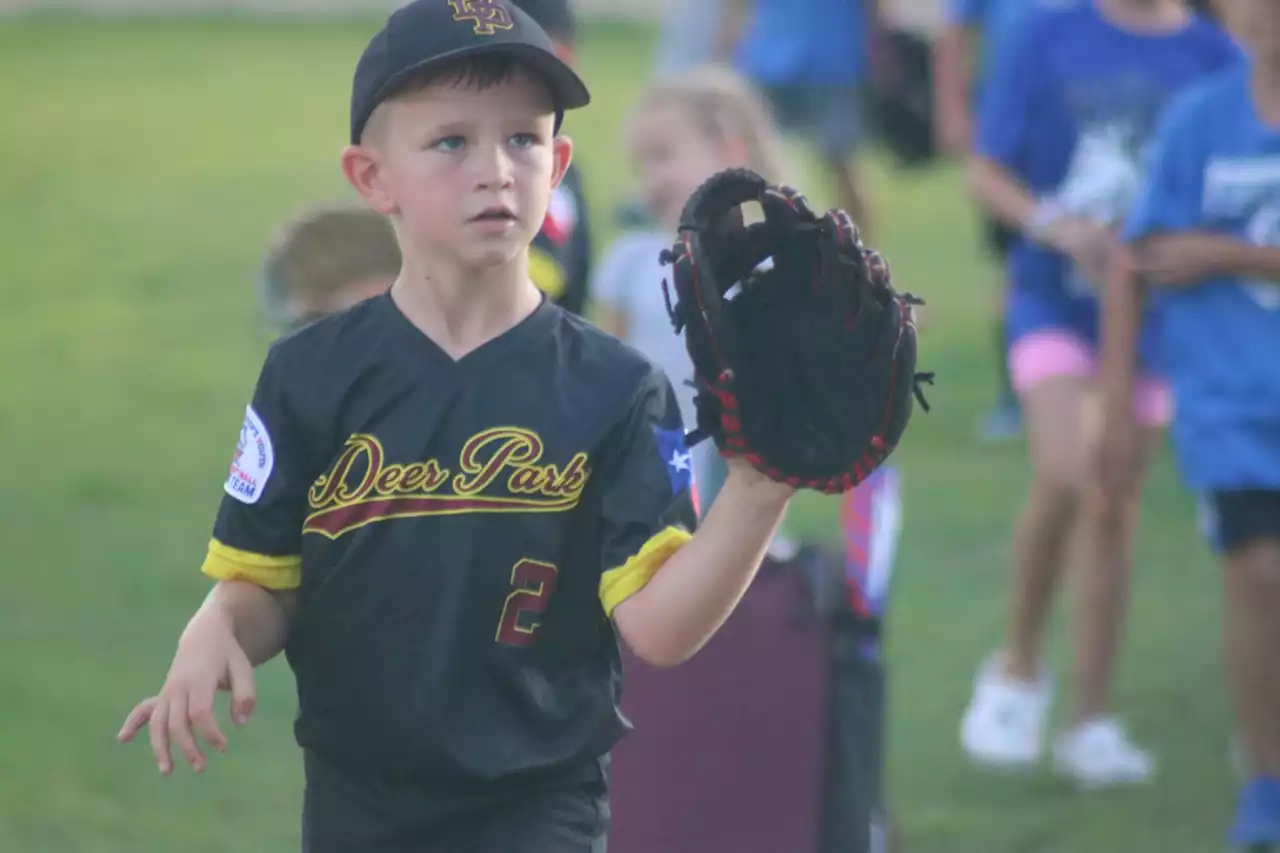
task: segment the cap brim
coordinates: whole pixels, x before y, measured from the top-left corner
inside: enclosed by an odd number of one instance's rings
[[[584,107],[590,103],[590,94],[585,84],[570,66],[553,53],[530,44],[497,41],[485,44],[475,44],[436,55],[403,69],[384,83],[372,101],[375,105],[380,103],[406,79],[433,67],[444,65],[467,57],[506,53],[529,65],[547,84],[551,91],[556,112]]]

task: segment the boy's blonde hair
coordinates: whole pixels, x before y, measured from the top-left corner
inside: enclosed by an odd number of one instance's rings
[[[788,183],[790,170],[784,155],[781,136],[766,100],[745,78],[725,66],[709,65],[680,76],[656,81],[644,92],[632,113],[631,123],[639,122],[649,110],[664,106],[675,106],[687,113],[691,128],[713,139],[737,139],[747,148],[747,166],[773,183]]]
[[[376,278],[395,278],[401,269],[401,253],[393,227],[385,216],[366,208],[323,207],[308,212],[288,223],[266,254],[263,272],[264,299],[274,320],[288,322],[292,318],[285,317],[292,295],[305,293],[326,295],[339,292],[357,283]]]

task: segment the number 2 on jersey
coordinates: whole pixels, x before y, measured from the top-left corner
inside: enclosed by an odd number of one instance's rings
[[[556,587],[558,576],[558,569],[552,564],[530,559],[522,559],[513,566],[511,577],[511,585],[516,588],[507,596],[494,641],[507,645],[521,647],[532,645],[540,625],[540,617],[546,610]]]

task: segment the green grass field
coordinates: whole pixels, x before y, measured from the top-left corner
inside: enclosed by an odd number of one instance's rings
[[[198,570],[243,408],[268,341],[252,290],[260,250],[280,222],[311,202],[350,198],[338,168],[353,61],[376,21],[255,23],[238,19],[82,19],[58,17],[0,21],[0,361],[0,443],[8,448],[0,502],[0,537],[6,552],[0,610],[0,850],[9,853],[277,853],[296,849],[301,764],[289,730],[294,704],[288,671],[276,662],[260,673],[260,712],[204,774],[160,779],[144,745],[120,747],[113,738],[126,709],[161,683],[177,634],[207,587]],[[993,396],[989,312],[994,271],[978,253],[973,219],[954,171],[917,175],[876,168],[872,176],[885,248],[899,281],[931,302],[922,359],[939,373],[932,416],[917,418],[900,460],[906,475],[907,517],[891,641],[894,687],[891,757],[894,795],[910,853],[1189,853],[1220,849],[1234,787],[1225,756],[1229,723],[1218,663],[1219,582],[1195,531],[1193,507],[1163,457],[1150,486],[1130,644],[1120,674],[1117,705],[1162,759],[1159,783],[1143,791],[1087,796],[1071,792],[1047,774],[1022,780],[990,778],[964,764],[956,732],[974,666],[1000,635],[1009,524],[1025,483],[1022,448],[983,449],[972,441],[974,419]],[[650,32],[610,26],[586,28],[581,59],[597,103],[570,121],[603,238],[609,213],[628,188],[615,143],[625,106],[646,73]],[[832,505],[806,500],[793,518],[796,529],[831,536]]]

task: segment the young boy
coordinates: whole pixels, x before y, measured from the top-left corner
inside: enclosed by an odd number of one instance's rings
[[[1142,284],[1157,288],[1160,353],[1176,399],[1172,436],[1181,472],[1189,487],[1201,495],[1210,542],[1221,556],[1226,605],[1222,637],[1227,674],[1252,777],[1242,787],[1230,842],[1246,850],[1280,851],[1280,555],[1280,12],[1270,0],[1242,0],[1231,9],[1253,58],[1247,65],[1203,83],[1179,98],[1163,118],[1142,193],[1124,231],[1130,254],[1111,280],[1103,317],[1104,442],[1099,475],[1118,501],[1134,488],[1124,475],[1132,468],[1133,426],[1124,400],[1134,383],[1134,354],[1142,313]]]
[[[724,488],[696,534],[681,423],[667,379],[622,344],[548,302],[529,279],[528,249],[571,157],[571,141],[556,134],[563,112],[587,104],[588,91],[529,16],[501,0],[416,0],[394,12],[357,64],[351,103],[351,144],[342,155],[344,174],[370,207],[392,219],[404,261],[391,292],[306,327],[272,346],[246,414],[203,570],[218,584],[183,632],[170,672],[147,722],[160,772],[172,772],[171,743],[197,771],[206,765],[197,736],[219,751],[227,744],[211,713],[216,689],[229,687],[234,721],[246,721],[253,704],[252,669],[283,647],[297,680],[299,711],[295,729],[307,772],[301,843],[308,853],[465,850],[552,853],[602,851],[607,823],[606,754],[629,727],[619,713],[619,638],[651,665],[675,665],[695,653],[725,620],[749,584],[792,492],[735,460]]]
[[[386,217],[367,208],[321,208],[308,212],[288,224],[267,254],[260,279],[260,295],[268,320],[281,331],[292,330],[386,292],[399,274],[401,257],[395,233]]]

